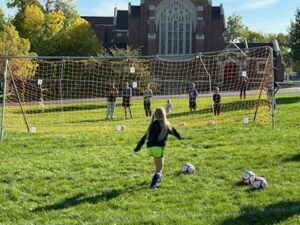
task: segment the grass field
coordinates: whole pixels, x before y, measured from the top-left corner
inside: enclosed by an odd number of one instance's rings
[[[71,112],[82,115],[82,123],[87,125],[79,131],[72,127],[62,130],[58,127],[42,133],[29,134],[21,131],[5,130],[5,141],[0,147],[0,224],[130,224],[142,224],[249,225],[296,225],[300,224],[300,112],[300,95],[279,95],[277,100],[276,117],[276,128],[272,131],[270,123],[250,123],[246,125],[239,122],[223,122],[232,115],[230,111],[222,113],[214,126],[207,126],[205,120],[200,120],[197,115],[189,115],[186,128],[178,126],[181,118],[174,117],[169,119],[186,139],[181,142],[170,136],[166,149],[166,158],[162,181],[158,190],[150,190],[149,186],[153,173],[153,161],[148,156],[144,147],[138,154],[133,153],[133,149],[145,130],[148,121],[143,117],[125,121],[126,129],[123,133],[113,130],[120,121],[101,121],[94,119],[85,118],[85,110]],[[265,190],[255,191],[241,184],[240,177],[245,170],[251,170],[267,179],[269,185]],[[194,164],[197,172],[192,175],[181,174],[182,165],[187,162]],[[49,111],[46,118],[51,118],[57,112]],[[105,126],[87,126],[96,122]],[[66,119],[72,124],[72,113]]]

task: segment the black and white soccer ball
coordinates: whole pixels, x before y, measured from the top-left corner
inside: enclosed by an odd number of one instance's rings
[[[266,188],[268,184],[267,183],[266,179],[262,177],[257,177],[253,180],[252,184],[252,188],[254,189],[261,190]]]
[[[247,171],[243,173],[241,178],[243,183],[246,185],[252,184],[255,178],[256,178],[256,174],[254,172],[250,171]]]
[[[182,168],[183,173],[187,174],[191,174],[195,173],[195,167],[190,163],[186,163]]]
[[[117,132],[118,131],[124,131],[126,128],[126,126],[122,124],[118,125],[116,127]]]

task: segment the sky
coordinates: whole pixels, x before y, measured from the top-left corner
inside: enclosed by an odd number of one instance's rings
[[[283,33],[287,34],[287,30],[291,22],[295,17],[296,9],[300,7],[300,0],[212,0],[212,5],[215,6],[223,5],[225,11],[225,15],[228,16],[235,12],[242,17],[244,25],[246,25],[250,30],[265,33]],[[114,8],[115,6],[119,9],[128,9],[128,4],[130,1],[132,5],[140,5],[140,0],[77,0],[77,10],[81,16],[113,16]],[[7,16],[12,16],[15,12],[11,10],[7,10],[6,5],[6,0],[0,0],[0,5],[5,11]]]

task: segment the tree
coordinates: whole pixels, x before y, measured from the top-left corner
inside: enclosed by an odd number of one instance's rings
[[[18,32],[12,24],[7,24],[6,26],[5,24],[3,31],[0,32],[0,56],[21,56],[36,55],[35,53],[31,52],[30,51],[30,43],[28,39],[24,39],[19,36]],[[33,68],[33,64],[28,60],[23,60],[25,63],[21,63],[22,60],[18,59],[15,59],[12,64],[17,68],[16,71],[16,75],[21,77],[30,76],[29,69],[31,70]],[[24,67],[18,66],[16,65],[21,65],[23,64]]]
[[[24,12],[27,6],[32,5],[36,5],[40,7],[41,7],[41,5],[39,1],[40,0],[7,0],[7,7],[10,8],[17,8],[19,11]]]
[[[263,34],[259,32],[253,31],[248,31],[247,36],[247,42],[255,42],[253,43],[265,42],[265,38],[264,34]]]
[[[14,19],[14,23],[20,33],[21,37],[29,39],[31,46],[31,50],[35,52],[39,55],[90,55],[95,56],[98,54],[103,54],[104,52],[103,48],[97,39],[95,33],[91,28],[88,22],[78,16],[75,3],[73,0],[65,1],[67,0],[43,0],[44,7],[41,7],[41,4],[35,4],[34,0],[23,1],[19,0],[10,0],[11,4],[11,7],[19,7],[19,11]],[[19,5],[25,1],[26,3],[26,8],[21,10],[22,5]]]
[[[6,23],[5,18],[5,16],[2,8],[0,6],[0,32],[3,30]]]
[[[104,50],[102,46],[99,42],[94,31],[91,28],[90,24],[85,20],[79,17],[77,17],[67,28],[65,33],[64,33],[62,37],[63,39],[63,46],[62,46],[64,55],[75,56],[93,56],[102,55],[104,54]]]
[[[26,39],[20,38],[19,34],[15,28],[12,24],[6,24],[3,29],[0,33],[0,56],[21,56],[36,55],[30,51],[30,42]],[[8,76],[12,76],[13,75],[15,79],[19,81],[19,93],[21,100],[25,100],[25,85],[26,81],[23,79],[34,76],[36,67],[37,69],[37,64],[30,59],[12,58],[10,60],[10,64]],[[8,82],[8,86],[7,90],[8,96],[12,97],[15,93],[11,82]],[[0,72],[4,71],[3,70],[3,62],[1,62],[0,67]]]
[[[79,16],[77,11],[76,8],[76,4],[74,0],[56,0],[54,7],[55,11],[62,11],[66,19],[65,24],[66,22],[66,25],[70,24],[75,18]]]
[[[21,25],[20,33],[22,37],[27,38],[30,40],[31,46],[31,50],[38,53],[40,55],[43,51],[44,45],[45,40],[47,37],[45,33],[45,23],[46,19],[44,14],[41,8],[35,5],[29,5],[31,6],[27,6],[23,14],[24,15],[23,22]]]
[[[244,25],[242,21],[242,17],[235,12],[227,18],[227,32],[229,37],[228,37],[230,42],[242,41],[246,40],[247,35],[248,31],[248,28]]]
[[[54,6],[52,6],[55,2],[55,0],[43,0],[43,1],[45,4],[44,9],[46,14],[47,12],[47,14],[50,13],[52,11],[52,7]]]
[[[299,8],[296,10],[295,21],[291,22],[291,24],[288,31],[288,45],[290,49],[291,58],[293,61],[293,63],[299,64],[300,62],[300,8]]]
[[[144,89],[146,88],[147,84],[151,82],[151,87],[153,91],[157,91],[159,89],[159,85],[157,81],[157,78],[153,72],[149,68],[149,61],[144,59],[140,57],[141,55],[141,48],[132,48],[127,46],[127,48],[110,48],[106,55],[111,56],[117,57],[121,57],[121,59],[115,61],[111,61],[111,66],[112,74],[110,78],[112,82],[113,80],[118,86],[122,87],[125,81],[130,83],[134,82],[138,82],[138,87],[134,89],[135,94],[141,95]],[[129,70],[133,68],[134,72]]]

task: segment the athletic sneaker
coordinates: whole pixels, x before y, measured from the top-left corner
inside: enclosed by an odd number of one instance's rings
[[[160,180],[161,175],[159,174],[161,173],[155,173],[155,174],[152,179],[151,186],[151,188],[157,188],[157,185]]]

